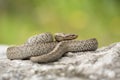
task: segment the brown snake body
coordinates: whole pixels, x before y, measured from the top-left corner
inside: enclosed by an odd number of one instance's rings
[[[61,38],[56,36],[56,41],[53,40],[53,36],[49,33],[44,33],[42,34],[36,35],[28,39],[28,40],[25,44],[17,46],[9,47],[7,50],[7,55],[8,59],[23,59],[30,58],[31,61],[36,62],[49,62],[57,60],[60,58],[61,58],[61,56],[67,52],[74,52],[89,51],[93,51],[97,49],[98,45],[98,43],[96,39],[94,38],[86,40],[73,40],[67,37],[70,37],[71,35],[64,38],[62,36]],[[73,39],[77,38],[75,36],[75,35],[72,35]],[[58,39],[59,38],[61,39]]]

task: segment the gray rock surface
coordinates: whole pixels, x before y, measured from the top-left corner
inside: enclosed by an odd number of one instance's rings
[[[82,52],[72,53],[70,52],[57,61],[55,62],[43,64],[34,63],[28,60],[10,60],[6,58],[6,50],[8,46],[0,46],[0,80],[120,80],[120,43],[116,43],[111,45],[110,46],[101,48],[96,51],[86,52]]]

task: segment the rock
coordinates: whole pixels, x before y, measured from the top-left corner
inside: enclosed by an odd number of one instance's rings
[[[6,51],[8,47],[8,45],[0,45],[0,59],[5,58],[7,58],[5,52],[6,54]]]
[[[7,48],[7,46],[2,49],[0,49],[0,80],[119,80],[120,78],[120,43],[116,43],[111,45],[110,46],[101,48],[95,51],[82,52],[72,53],[70,52],[57,61],[55,62],[42,64],[34,63],[28,60],[10,60],[5,57],[5,52]]]

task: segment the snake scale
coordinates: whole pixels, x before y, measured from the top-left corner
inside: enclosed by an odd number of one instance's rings
[[[89,51],[93,51],[97,49],[98,45],[98,43],[96,39],[94,38],[89,39],[85,40],[72,40],[78,37],[76,36],[78,35],[72,34],[65,34],[61,33],[57,34],[54,36],[50,33],[43,33],[36,35],[29,38],[24,44],[17,46],[12,46],[7,48],[7,55],[8,59],[14,60],[15,59],[29,59],[33,62],[40,62],[38,63],[50,62],[55,61],[61,58],[65,53],[70,52],[74,52]],[[55,42],[54,40],[55,37]]]

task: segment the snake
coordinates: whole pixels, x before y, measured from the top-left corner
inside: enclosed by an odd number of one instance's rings
[[[96,38],[92,38],[85,40],[73,40],[75,39],[79,36],[78,35],[70,33],[55,33],[54,35],[50,33],[40,33],[42,34],[38,34],[31,37],[24,43],[20,45],[12,46],[8,47],[7,50],[6,54],[8,59],[12,60],[16,60],[21,59],[19,60],[30,59],[32,62],[43,63],[51,62],[59,60],[65,53],[70,52],[78,52],[91,51],[95,51],[98,47],[98,42]]]

